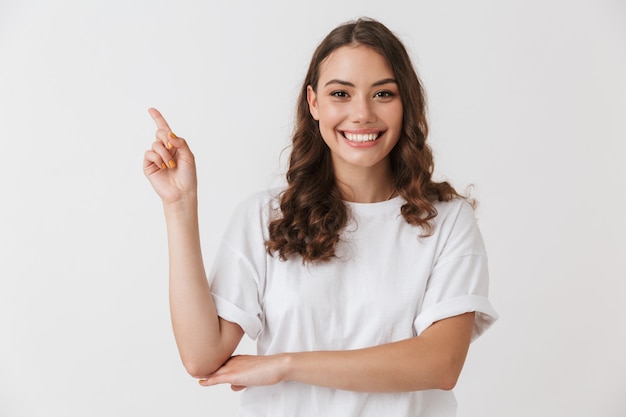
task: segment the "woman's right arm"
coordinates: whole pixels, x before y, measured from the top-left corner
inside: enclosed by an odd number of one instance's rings
[[[229,359],[243,336],[243,331],[239,325],[219,318],[216,309],[207,279],[202,256],[199,232],[197,200],[197,183],[194,157],[185,140],[174,135],[162,115],[155,108],[148,111],[157,125],[156,139],[151,149],[144,154],[144,173],[161,199],[163,204],[167,228],[169,259],[169,295],[171,319],[178,349],[185,368],[192,376],[200,378],[210,375]]]

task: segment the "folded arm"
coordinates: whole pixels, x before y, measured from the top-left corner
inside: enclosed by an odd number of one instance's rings
[[[469,348],[474,320],[474,313],[467,313],[442,320],[433,324],[419,336],[401,341],[363,349],[340,351],[324,351],[289,353],[266,356],[235,356],[217,371],[201,381],[201,385],[213,385],[221,383],[227,383],[237,390],[247,386],[275,384],[284,381],[293,381],[320,386],[346,390],[368,392],[399,392],[432,389],[453,389],[460,374]]]

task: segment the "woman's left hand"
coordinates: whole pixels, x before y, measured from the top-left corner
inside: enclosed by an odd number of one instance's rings
[[[274,355],[266,356],[244,355],[238,355],[232,357],[218,370],[206,378],[199,380],[200,385],[205,386],[209,386],[226,383],[231,385],[231,389],[235,391],[239,391],[249,386],[258,386],[273,385],[283,381],[286,373],[286,361],[287,355]]]

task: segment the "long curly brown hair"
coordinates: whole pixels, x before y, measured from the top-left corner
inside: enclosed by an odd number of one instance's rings
[[[335,256],[335,248],[350,216],[335,178],[330,152],[320,133],[318,122],[311,116],[307,100],[307,85],[316,90],[322,63],[334,50],[347,45],[364,45],[373,49],[386,58],[395,76],[403,106],[403,128],[398,142],[390,153],[389,158],[395,189],[406,202],[401,208],[401,214],[408,223],[422,227],[424,237],[432,234],[432,219],[438,214],[432,202],[449,200],[462,196],[447,182],[433,182],[432,177],[434,166],[432,150],[426,142],[428,131],[424,90],[404,45],[389,29],[379,22],[367,17],[343,24],[332,30],[315,50],[299,95],[289,166],[286,176],[287,186],[280,196],[280,210],[282,215],[269,223],[269,238],[265,245],[269,254],[277,253],[284,260],[293,255],[300,255],[304,263],[315,261],[327,261]]]

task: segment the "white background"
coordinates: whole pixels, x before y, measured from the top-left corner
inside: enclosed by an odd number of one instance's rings
[[[480,205],[477,213],[490,255],[492,301],[502,319],[472,347],[457,390],[460,417],[567,416],[626,416],[626,221],[626,164],[626,3],[618,0],[522,1],[287,1],[44,1],[0,0],[0,416],[233,416],[240,396],[226,387],[202,388],[184,372],[175,348],[168,317],[166,240],[160,202],[141,173],[142,156],[153,140],[154,126],[146,111],[151,105],[160,108],[177,134],[189,139],[199,163],[202,235],[205,257],[209,265],[232,208],[250,193],[281,183],[297,93],[313,49],[328,31],[344,21],[364,15],[377,18],[394,30],[409,48],[427,89],[438,177],[448,179],[461,190],[472,183]],[[253,345],[246,340],[241,351],[251,351]]]

